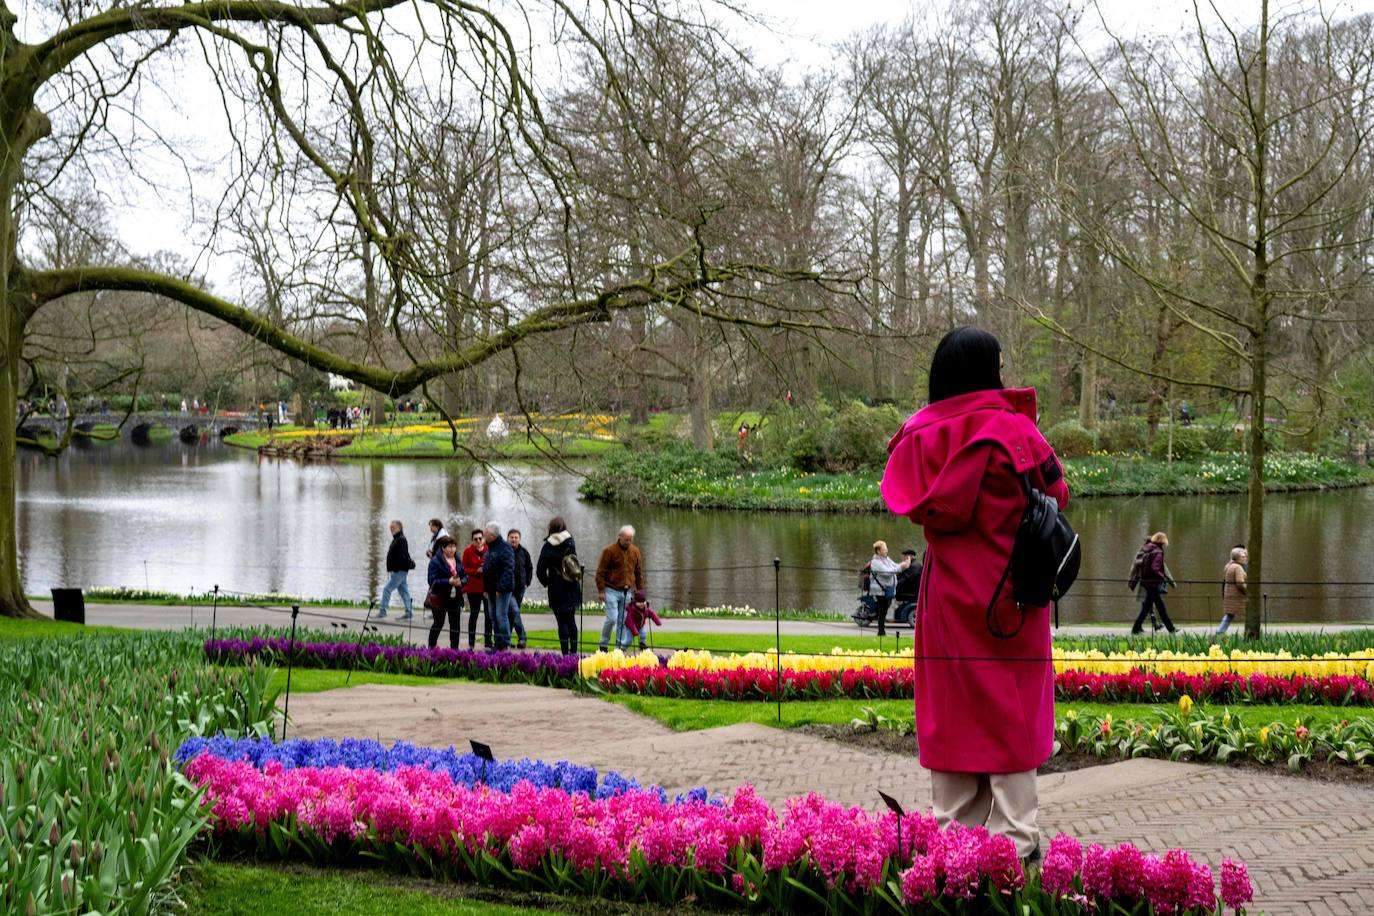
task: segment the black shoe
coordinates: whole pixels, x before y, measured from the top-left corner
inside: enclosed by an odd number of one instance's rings
[[[1038,842],[1036,846],[1022,861],[1023,869],[1038,868],[1041,862],[1042,857],[1040,844]]]
[[[522,650],[526,649],[527,645],[525,641],[520,641],[517,645],[518,649]]]
[[[1143,635],[1143,629],[1132,629],[1129,635],[1136,636]]]

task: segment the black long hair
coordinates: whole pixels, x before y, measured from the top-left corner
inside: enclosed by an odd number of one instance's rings
[[[943,337],[933,355],[929,376],[928,398],[930,403],[977,391],[1003,388],[1000,366],[1001,345],[994,335],[980,328],[968,326],[954,329]]]

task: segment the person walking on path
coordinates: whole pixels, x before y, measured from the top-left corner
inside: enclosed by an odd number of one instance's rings
[[[532,558],[528,550],[521,545],[522,533],[517,529],[511,529],[507,534],[507,541],[514,553],[515,586],[511,601],[509,618],[510,630],[518,639],[518,648],[522,649],[526,648],[527,638],[521,615],[525,593],[534,578]]]
[[[641,551],[633,543],[636,532],[632,526],[626,525],[620,529],[617,539],[603,550],[598,563],[595,580],[599,600],[604,603],[605,615],[598,650],[606,652],[613,636],[617,645],[623,644],[626,607],[634,591],[644,590],[645,586]]]
[[[547,538],[542,545],[536,569],[537,578],[548,590],[548,602],[556,620],[561,653],[568,655],[574,654],[577,650],[578,632],[576,622],[576,611],[582,600],[581,587],[581,568],[577,558],[575,543],[561,515],[550,520]]]
[[[483,562],[486,550],[482,529],[473,529],[470,534],[471,542],[462,552],[461,561],[466,580],[463,589],[469,607],[468,630],[468,646],[470,650],[475,648],[476,627],[479,614],[483,617],[484,637],[484,647],[490,648],[492,644],[492,624],[490,611],[485,602],[486,589],[483,577]]]
[[[650,622],[655,625],[662,626],[663,621],[647,602],[647,597],[644,591],[634,591],[632,600],[626,609],[625,641],[621,648],[627,649],[637,636],[639,649],[643,651],[648,648],[646,637]]]
[[[482,561],[482,580],[486,589],[487,619],[495,634],[495,650],[500,651],[510,649],[510,606],[514,591],[517,573],[515,565],[515,555],[509,543],[504,539],[498,526],[493,522],[488,522],[483,532],[486,549]]]
[[[461,621],[463,604],[461,591],[464,578],[457,556],[457,542],[445,535],[436,545],[437,549],[428,566],[427,577],[430,594],[437,599],[438,606],[433,608],[434,620],[429,632],[428,647],[435,648],[447,617],[449,627],[450,648],[458,649],[460,645]]]
[[[1167,534],[1158,531],[1148,539],[1137,554],[1137,563],[1132,572],[1132,581],[1127,584],[1133,591],[1139,586],[1142,602],[1140,611],[1132,627],[1132,635],[1140,635],[1143,631],[1143,623],[1153,607],[1157,612],[1160,621],[1170,634],[1176,633],[1176,629],[1168,615],[1163,596],[1168,587],[1176,585],[1165,564],[1164,549],[1168,544]]]
[[[1054,737],[1054,683],[1049,607],[1016,606],[1011,582],[1004,579],[1026,501],[1020,477],[1064,506],[1070,500],[1059,459],[1035,426],[1035,389],[1005,389],[1001,380],[1002,354],[996,337],[978,328],[959,328],[945,336],[936,348],[929,375],[929,404],[908,420],[888,444],[889,458],[879,489],[889,509],[923,526],[927,547],[915,636],[915,716],[920,764],[931,772],[933,810],[941,826],[956,822],[1010,837],[1024,860],[1039,859],[1037,768],[1052,754]]]
[[[436,544],[439,539],[449,536],[441,520],[437,518],[432,518],[428,524],[431,535],[426,551],[426,558],[432,558],[436,551]]]
[[[1223,571],[1222,606],[1222,619],[1215,634],[1224,635],[1233,621],[1243,620],[1247,597],[1247,573],[1248,553],[1244,546],[1238,545],[1231,550],[1230,559]]]
[[[386,618],[393,590],[400,595],[405,611],[402,619],[413,619],[412,597],[408,587],[408,573],[416,567],[410,555],[402,524],[399,520],[392,520],[389,525],[392,540],[386,558],[386,569],[388,573],[388,579],[382,591],[378,618]]]
[[[875,599],[875,611],[878,626],[876,634],[880,637],[885,635],[886,617],[895,594],[898,573],[907,567],[909,561],[905,560],[900,564],[890,559],[888,546],[882,539],[873,543],[874,554],[870,562],[870,593]]]

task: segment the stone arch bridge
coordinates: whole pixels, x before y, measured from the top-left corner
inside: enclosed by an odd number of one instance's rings
[[[120,424],[119,434],[136,442],[149,441],[153,429],[166,429],[183,442],[196,442],[206,435],[223,437],[237,432],[267,428],[268,424],[264,418],[255,414],[183,414],[173,413],[136,413],[125,417],[121,414],[82,414],[75,416],[75,431],[90,433],[98,426]],[[65,432],[69,418],[59,418],[43,415],[32,415],[19,424],[21,434],[25,431],[34,434],[44,432],[60,438]]]

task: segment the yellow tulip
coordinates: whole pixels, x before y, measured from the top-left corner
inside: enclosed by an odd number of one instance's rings
[[[1269,740],[1270,730],[1270,726],[1265,726],[1260,729],[1259,736],[1261,745],[1267,746]]]
[[[1185,694],[1178,700],[1178,705],[1181,713],[1185,716],[1189,715],[1194,703],[1192,699],[1189,695]]]

